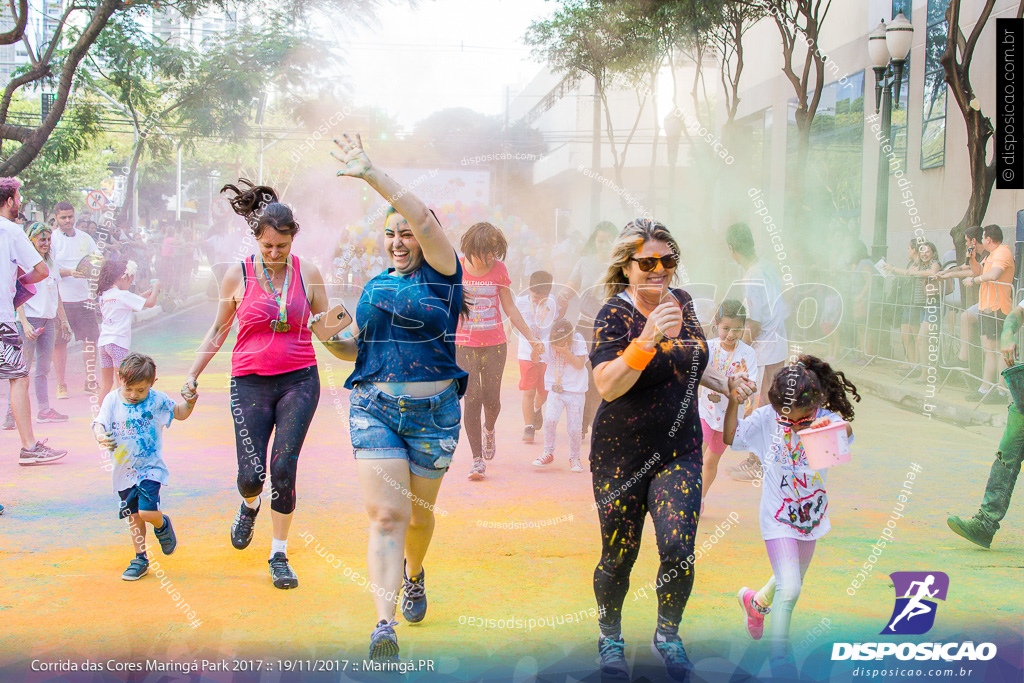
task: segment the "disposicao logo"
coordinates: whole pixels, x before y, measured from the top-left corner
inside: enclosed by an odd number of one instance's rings
[[[944,572],[895,572],[889,575],[893,581],[896,597],[892,615],[880,634],[919,635],[926,633],[933,627],[938,605],[936,600],[945,601],[949,586],[949,578]]]
[[[894,608],[881,635],[919,635],[927,633],[934,625],[939,600],[945,601],[949,586],[949,577],[943,572],[932,571],[928,572],[896,572],[891,574],[896,596]],[[892,655],[901,660],[988,661],[996,656],[997,648],[993,643],[982,643],[975,645],[972,641],[939,643],[935,642],[913,643],[908,642],[834,643],[831,660],[879,660]]]

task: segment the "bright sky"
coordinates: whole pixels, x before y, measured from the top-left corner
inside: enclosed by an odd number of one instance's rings
[[[339,44],[346,46],[347,72],[358,105],[376,105],[389,111],[407,129],[433,112],[450,107],[467,107],[485,114],[501,114],[505,108],[505,85],[526,84],[542,67],[529,58],[529,50],[521,40],[531,21],[550,15],[557,8],[554,0],[419,0],[417,9],[412,10],[404,3],[384,8],[378,15],[378,28],[355,28],[338,35]]]

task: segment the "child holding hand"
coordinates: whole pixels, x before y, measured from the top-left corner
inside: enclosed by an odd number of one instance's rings
[[[549,392],[544,411],[544,452],[531,464],[541,467],[551,464],[554,460],[557,424],[561,413],[565,408],[570,448],[570,471],[583,472],[580,457],[583,411],[588,383],[588,377],[585,365],[588,353],[586,343],[581,334],[575,332],[572,324],[563,319],[555,323],[550,332],[550,341],[545,343],[546,350],[541,358],[546,366],[544,381],[545,389]]]
[[[827,470],[816,471],[809,467],[799,431],[823,426],[837,420],[852,421],[855,411],[846,393],[860,400],[855,387],[842,372],[834,371],[824,360],[804,354],[793,364],[784,367],[774,378],[768,393],[769,403],[755,410],[746,419],[738,419],[738,399],[730,394],[724,420],[723,436],[725,444],[754,453],[761,462],[764,473],[761,489],[760,527],[774,575],[759,592],[744,587],[739,590],[738,598],[745,617],[748,633],[756,640],[762,636],[764,618],[777,595],[770,631],[770,655],[773,667],[787,662],[791,617],[818,540],[827,534],[831,527],[828,513],[829,501],[824,482]],[[852,441],[852,428],[846,424],[845,437]]]
[[[92,426],[95,439],[113,454],[113,489],[121,498],[119,519],[128,518],[136,555],[122,575],[123,580],[134,581],[143,577],[149,570],[146,539],[146,523],[153,525],[155,535],[165,556],[173,553],[178,542],[170,518],[160,510],[160,488],[168,483],[169,472],[162,457],[162,429],[170,425],[172,419],[184,420],[191,414],[197,397],[193,389],[189,400],[174,401],[163,392],[152,389],[156,376],[156,365],[150,356],[132,352],[121,363],[118,373],[122,386],[106,395]]]

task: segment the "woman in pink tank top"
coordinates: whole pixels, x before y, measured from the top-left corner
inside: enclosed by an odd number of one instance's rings
[[[251,541],[265,479],[270,475],[273,534],[269,563],[274,587],[291,589],[299,584],[287,560],[287,536],[296,502],[297,459],[319,400],[320,386],[311,333],[307,326],[311,316],[328,311],[328,301],[323,278],[316,265],[291,254],[293,238],[299,229],[290,208],[279,202],[275,190],[240,179],[243,189],[229,184],[222,188],[236,193],[230,201],[236,213],[245,217],[258,243],[258,253],[230,267],[224,275],[216,319],[199,349],[182,392],[186,396],[196,389],[198,377],[223,345],[237,317],[239,330],[232,354],[230,390],[232,420],[235,429],[238,469],[237,486],[243,501],[231,527],[231,541],[236,549],[245,549]],[[268,471],[267,458],[272,431],[274,435]]]

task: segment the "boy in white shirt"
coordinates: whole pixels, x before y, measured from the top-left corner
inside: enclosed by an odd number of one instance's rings
[[[522,440],[526,443],[534,443],[535,431],[543,425],[542,411],[547,395],[544,385],[545,366],[527,339],[521,336],[518,343],[518,357],[520,372],[519,388],[523,393],[522,410],[525,424]],[[530,276],[530,289],[516,298],[515,303],[526,324],[538,339],[546,341],[557,310],[557,303],[551,293],[553,278],[549,272],[537,271]]]
[[[582,335],[575,332],[572,324],[562,318],[553,326],[550,333],[550,341],[545,342],[545,352],[543,356],[546,366],[544,385],[549,394],[545,410],[544,439],[544,453],[532,462],[534,466],[542,467],[553,463],[557,424],[563,408],[565,408],[570,447],[570,471],[583,472],[580,457],[583,411],[588,383],[588,376],[585,366],[587,358],[587,345]]]

